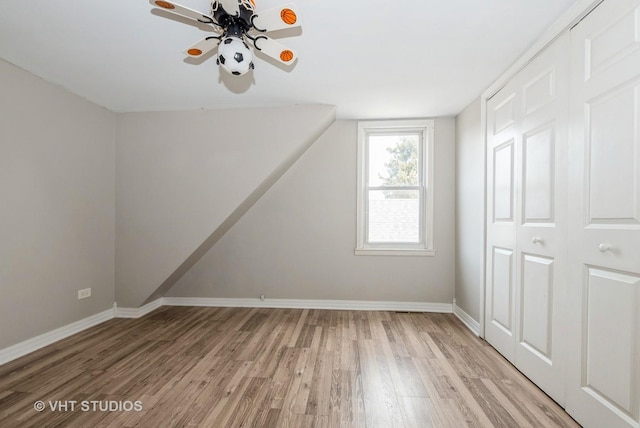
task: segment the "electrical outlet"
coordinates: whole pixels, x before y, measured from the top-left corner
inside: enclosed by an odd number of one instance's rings
[[[91,295],[91,288],[88,288],[84,289],[78,290],[78,300],[84,299],[90,297]]]
[[[265,295],[260,295],[260,300],[263,301],[265,300]]]

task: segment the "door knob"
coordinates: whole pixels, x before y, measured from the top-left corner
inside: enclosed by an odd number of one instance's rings
[[[603,253],[612,249],[611,245],[607,243],[601,243],[600,245],[599,243],[598,250]]]

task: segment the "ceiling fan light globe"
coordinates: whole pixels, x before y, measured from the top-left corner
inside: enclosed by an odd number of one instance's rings
[[[251,50],[243,40],[237,37],[230,36],[222,40],[218,49],[218,62],[221,68],[233,75],[237,76],[246,74],[250,70],[254,68],[253,63],[253,56]]]

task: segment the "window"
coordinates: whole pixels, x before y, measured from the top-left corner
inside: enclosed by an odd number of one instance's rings
[[[354,254],[361,255],[434,255],[432,234],[432,215],[433,193],[430,187],[433,181],[433,120],[390,120],[388,121],[364,121],[358,123],[358,192],[357,215],[357,247]]]

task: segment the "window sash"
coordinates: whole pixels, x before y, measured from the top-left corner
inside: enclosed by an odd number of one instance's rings
[[[391,130],[381,131],[376,130],[374,131],[364,131],[364,152],[365,160],[364,164],[365,168],[365,186],[369,188],[370,182],[370,157],[371,153],[370,142],[371,137],[382,136],[392,136],[396,137],[411,136],[418,136],[417,160],[418,164],[418,186],[424,185],[425,178],[424,174],[424,170],[426,166],[424,160],[424,152],[425,139],[426,137],[424,131],[395,131]]]
[[[435,254],[432,247],[432,224],[433,196],[430,192],[429,187],[433,180],[433,121],[429,120],[413,121],[360,122],[358,126],[358,219],[358,232],[356,254],[368,254],[368,250],[380,251],[379,254],[397,255],[402,253],[412,255],[431,255]],[[370,237],[370,222],[371,218],[370,205],[370,191],[401,191],[418,191],[418,240],[410,242],[398,240],[372,241]],[[370,174],[370,136],[414,136],[419,135],[418,150],[418,185],[379,185],[371,186],[369,182]]]
[[[381,247],[385,248],[391,246],[395,246],[425,248],[425,229],[424,231],[425,221],[424,199],[425,190],[423,186],[405,186],[407,187],[394,186],[392,190],[409,190],[418,191],[418,216],[417,220],[418,232],[418,238],[416,241],[388,240],[381,241],[371,240],[371,220],[370,209],[371,199],[367,196],[365,199],[365,231],[364,242],[367,247]],[[391,189],[387,187],[368,188],[367,195],[372,191],[386,191]]]

